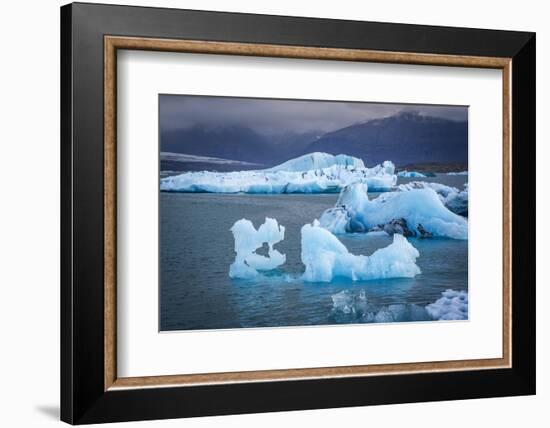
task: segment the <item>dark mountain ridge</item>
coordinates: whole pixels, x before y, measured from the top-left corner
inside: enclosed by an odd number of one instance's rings
[[[160,138],[161,151],[222,158],[256,163],[267,166],[272,166],[302,154],[302,152],[320,132],[316,131],[301,133],[286,132],[271,136],[265,136],[248,127],[234,126],[192,126],[194,127],[169,130],[162,132]]]
[[[390,117],[372,120],[327,133],[306,147],[303,153],[318,151],[334,154],[343,153],[361,158],[369,165],[377,164],[386,160],[391,160],[397,165],[424,163],[468,163],[468,125],[466,121],[454,121],[442,118],[421,115],[414,112],[405,112]]]
[[[237,126],[197,126],[192,127],[165,131],[161,133],[161,151],[222,158],[261,163],[270,157],[272,152],[271,144],[261,135],[249,128]]]
[[[273,136],[265,136],[248,127],[236,126],[195,126],[188,128],[168,130],[161,133],[161,151],[223,158],[256,163],[269,167],[298,156],[313,152],[325,152],[333,154],[345,154],[361,158],[369,167],[389,159],[399,166],[415,164],[468,164],[468,123],[464,121],[456,121],[435,117],[422,115],[413,111],[409,111],[385,118],[370,120],[320,135],[320,132],[296,133],[288,132]]]

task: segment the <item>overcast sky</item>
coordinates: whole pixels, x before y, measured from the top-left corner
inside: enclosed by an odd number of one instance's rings
[[[289,132],[303,132],[316,131],[327,132],[372,119],[390,116],[403,111],[416,111],[422,114],[456,120],[467,120],[467,106],[448,106],[346,102],[312,101],[242,98],[176,95],[160,95],[160,118],[162,130],[191,127],[195,125],[224,126],[233,125],[249,127],[262,134],[273,134]]]

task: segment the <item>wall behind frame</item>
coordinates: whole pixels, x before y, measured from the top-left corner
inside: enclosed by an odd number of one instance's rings
[[[1,419],[10,427],[59,427],[59,101],[59,6],[67,2],[55,0],[31,0],[26,2],[8,2],[3,9],[3,21],[0,29],[4,42],[0,84],[2,124],[0,128],[0,178],[3,204],[0,213],[0,252],[3,262],[0,269],[1,299],[0,321],[4,351],[0,358],[3,383],[2,396],[4,403]],[[548,419],[545,406],[550,400],[550,368],[542,363],[550,357],[549,311],[543,305],[550,300],[550,291],[544,285],[550,284],[550,273],[538,270],[538,375],[537,396],[325,410],[136,423],[126,423],[124,427],[152,426],[165,427],[235,427],[244,428],[292,426],[328,427],[347,424],[425,427],[428,420],[444,428],[463,428],[489,422],[500,428],[521,426],[527,422]],[[550,34],[543,2],[528,0],[517,2],[463,0],[446,8],[436,0],[379,2],[359,2],[351,0],[332,2],[279,0],[267,2],[256,2],[249,0],[179,0],[115,1],[103,0],[102,3],[122,3],[127,4],[363,20],[537,31],[537,76],[550,75]],[[550,232],[541,221],[550,216],[550,204],[542,197],[548,195],[542,185],[543,175],[550,160],[550,147],[542,141],[550,141],[550,126],[543,119],[549,117],[550,82],[539,78],[537,108],[537,169],[539,176],[537,217],[540,224],[537,257],[539,267],[550,258],[550,250],[543,249],[544,241],[550,241]]]

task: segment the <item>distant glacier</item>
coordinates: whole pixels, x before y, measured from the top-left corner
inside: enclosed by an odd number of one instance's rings
[[[303,193],[337,193],[349,184],[357,182],[367,184],[370,191],[390,191],[396,184],[397,180],[394,163],[387,161],[368,169],[361,159],[346,155],[335,155],[319,152],[315,152],[292,159],[272,168],[256,170],[225,172],[199,171],[187,172],[177,175],[161,178],[160,185],[160,191],[178,192],[237,193],[262,194]]]

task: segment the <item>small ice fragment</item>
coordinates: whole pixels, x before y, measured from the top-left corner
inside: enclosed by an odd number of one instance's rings
[[[426,306],[426,309],[432,318],[436,320],[466,320],[468,317],[468,296],[467,292],[448,289],[442,293],[442,297],[437,300],[437,301]]]
[[[229,275],[231,278],[250,279],[258,275],[258,270],[263,271],[272,270],[285,263],[287,257],[272,246],[283,240],[285,230],[284,226],[279,226],[277,220],[270,218],[266,218],[264,223],[256,230],[250,220],[244,218],[234,223],[231,229],[234,237],[234,247],[236,254],[235,261],[230,265]],[[256,250],[262,247],[264,243],[268,243],[268,257],[256,253]]]

